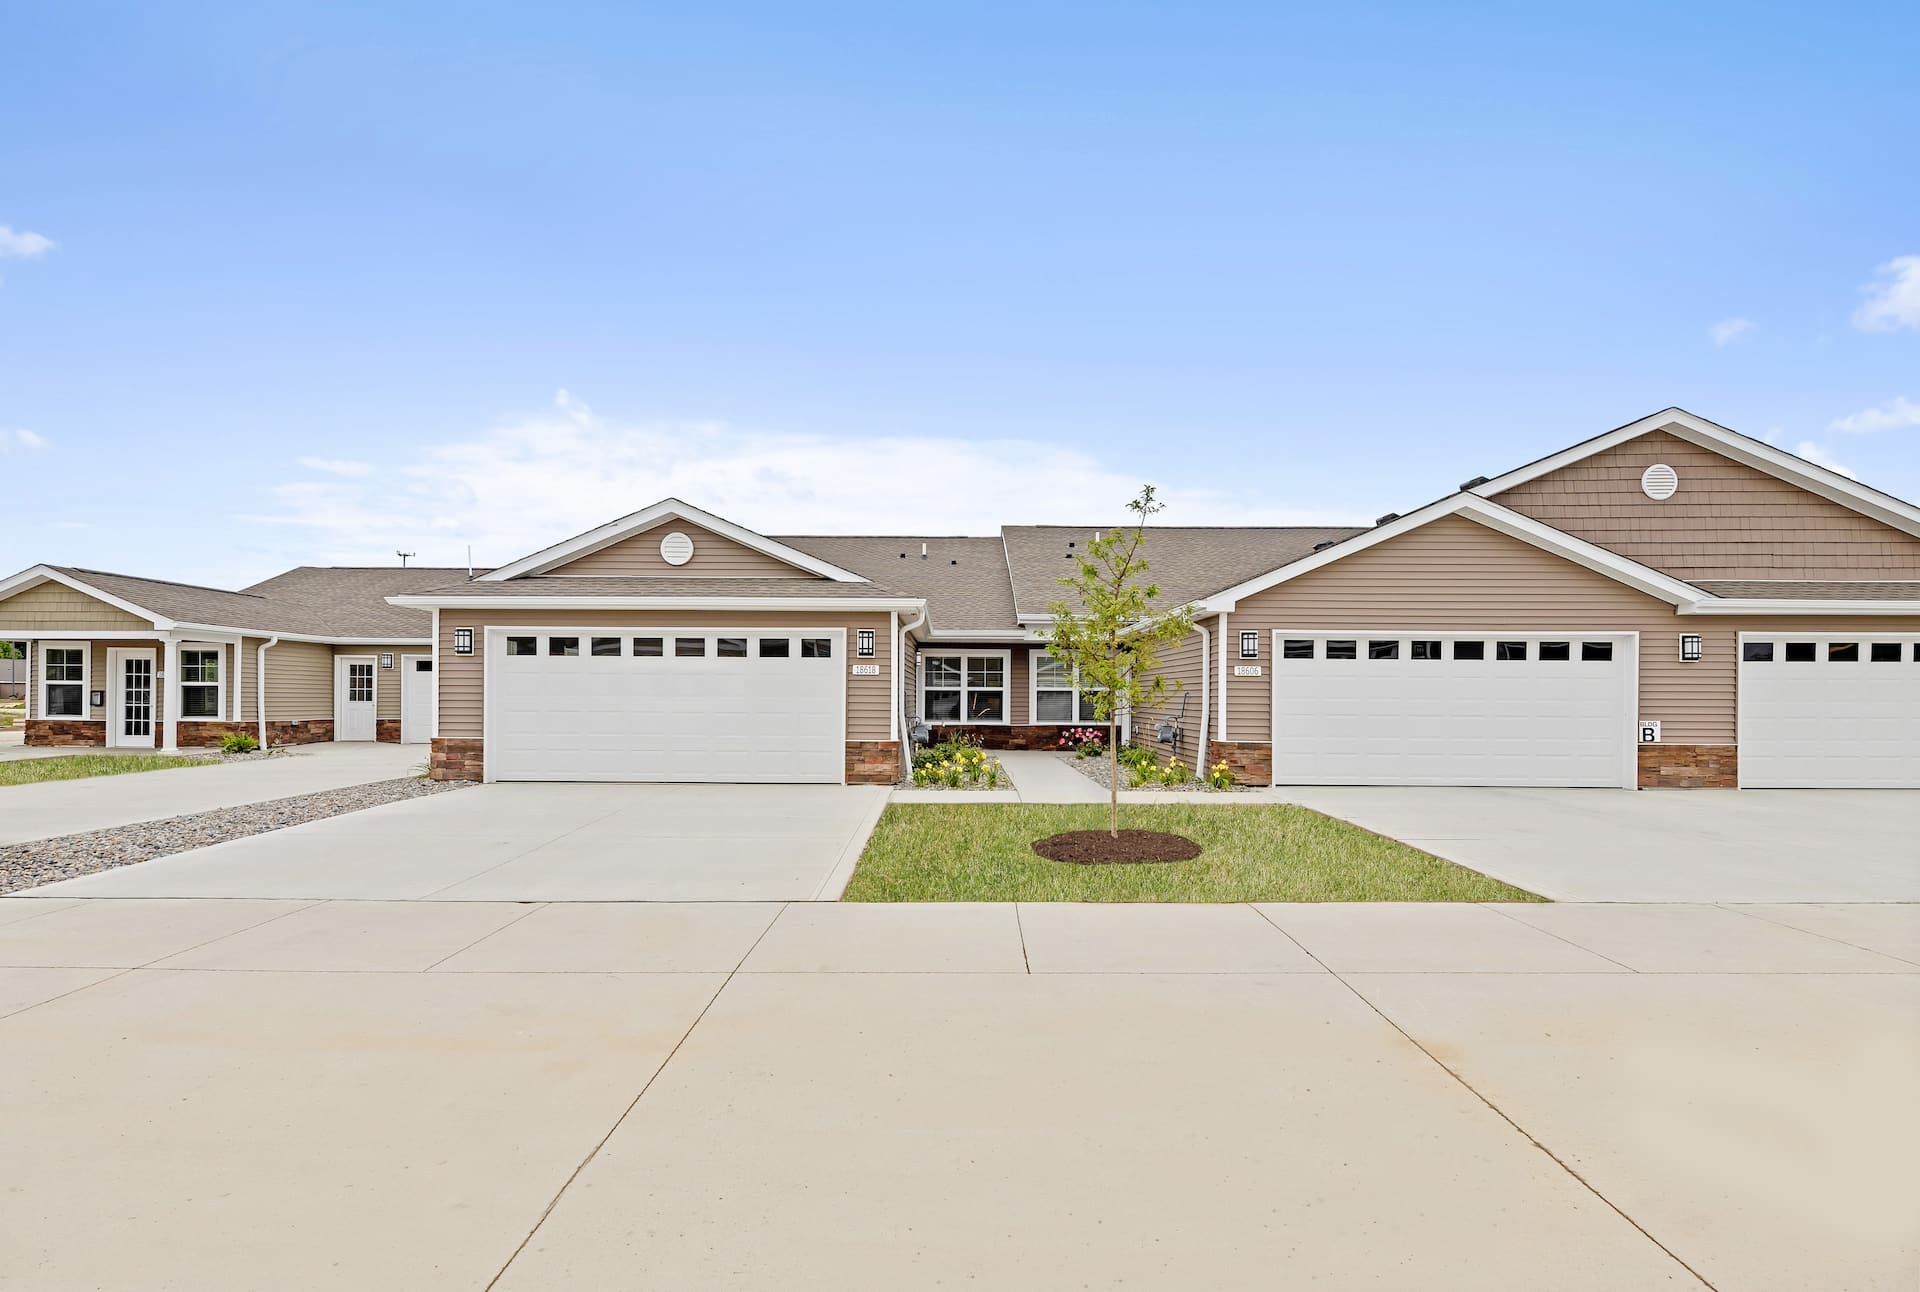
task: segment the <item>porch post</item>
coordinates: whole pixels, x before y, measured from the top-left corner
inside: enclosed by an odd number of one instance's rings
[[[177,727],[180,704],[179,666],[180,643],[176,637],[169,635],[164,641],[164,699],[163,748],[165,752],[178,752]]]
[[[35,716],[37,705],[34,664],[35,656],[39,648],[38,639],[29,638],[25,641],[27,666],[26,670],[25,715],[23,722],[30,722]]]
[[[232,670],[231,705],[228,712],[228,723],[233,726],[245,721],[242,709],[242,687],[243,637],[233,638],[231,655]]]

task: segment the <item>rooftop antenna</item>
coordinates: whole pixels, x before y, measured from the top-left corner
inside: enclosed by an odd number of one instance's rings
[[[402,568],[406,568],[406,563],[408,559],[418,554],[414,552],[398,551],[397,549],[396,554],[400,559]]]

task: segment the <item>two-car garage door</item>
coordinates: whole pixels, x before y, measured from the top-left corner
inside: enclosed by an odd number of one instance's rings
[[[1636,782],[1637,639],[1631,634],[1566,634],[1486,633],[1467,635],[1377,632],[1317,633],[1280,631],[1272,642],[1273,770],[1275,784],[1566,786],[1632,787]]]
[[[488,779],[648,782],[842,783],[845,775],[845,632],[839,629],[750,630],[494,629],[487,633],[485,738]]]
[[[1740,781],[1743,788],[1920,788],[1920,635],[1788,631],[1741,634],[1738,725]]]

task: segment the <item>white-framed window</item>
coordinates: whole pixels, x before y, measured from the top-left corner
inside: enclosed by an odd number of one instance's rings
[[[1009,722],[1009,686],[1011,651],[929,651],[919,656],[920,714],[929,723],[1005,725]]]
[[[1061,724],[1097,722],[1094,697],[1104,688],[1085,686],[1076,669],[1072,669],[1044,649],[1035,649],[1030,654],[1030,710],[1034,724]]]
[[[40,694],[39,716],[43,718],[88,718],[87,694],[90,648],[85,642],[48,642],[41,645]]]
[[[214,646],[183,646],[179,653],[181,719],[218,719],[223,718],[221,676],[222,647]]]

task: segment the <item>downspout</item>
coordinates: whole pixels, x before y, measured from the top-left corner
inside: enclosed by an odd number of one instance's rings
[[[280,637],[274,636],[263,644],[259,649],[257,657],[256,705],[257,711],[258,738],[260,746],[263,750],[268,749],[268,737],[266,707],[266,690],[267,664],[266,653],[280,642]]]
[[[1227,702],[1228,698],[1227,671],[1228,667],[1225,644],[1229,639],[1227,614],[1223,613],[1219,616],[1220,640],[1218,700],[1218,739],[1222,742],[1227,741]]]
[[[1201,708],[1196,753],[1195,774],[1205,778],[1209,769],[1207,758],[1211,690],[1210,683],[1210,667],[1212,640],[1210,632],[1204,625],[1196,623],[1195,628],[1203,638],[1203,649],[1200,673],[1201,677]]]
[[[894,616],[895,632],[894,651],[895,673],[895,695],[894,706],[896,719],[900,724],[900,738],[897,742],[900,750],[903,775],[909,774],[912,768],[911,741],[911,721],[906,712],[907,699],[904,693],[903,653],[907,635],[925,626],[929,616],[928,602],[922,601],[916,619],[908,624],[900,624],[897,611]]]

